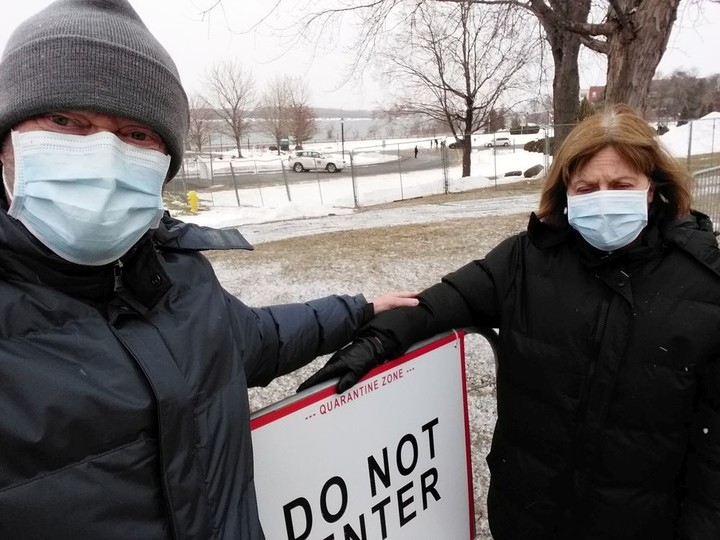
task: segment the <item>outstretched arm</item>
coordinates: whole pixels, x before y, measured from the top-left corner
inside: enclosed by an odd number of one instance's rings
[[[353,342],[333,355],[325,366],[304,382],[297,390],[301,391],[328,380],[340,377],[336,390],[341,393],[353,386],[372,368],[392,358],[399,356],[414,343],[450,328],[468,326],[472,323],[471,313],[461,295],[449,284],[441,282],[420,294],[415,306],[389,310],[377,315],[361,329]]]
[[[301,385],[299,391],[336,377],[340,378],[336,390],[340,393],[351,387],[375,366],[385,361],[399,356],[415,343],[451,329],[472,326],[491,328],[499,327],[502,298],[507,294],[517,262],[517,250],[520,236],[508,239],[492,250],[484,260],[474,261],[445,276],[441,282],[418,294],[419,305],[412,307],[402,307],[379,313],[356,334],[355,341],[335,353],[325,366]]]

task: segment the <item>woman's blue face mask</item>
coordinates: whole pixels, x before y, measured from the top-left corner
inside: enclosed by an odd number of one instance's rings
[[[648,218],[648,189],[641,190],[601,190],[586,194],[567,196],[568,204],[568,221],[571,226],[576,229],[589,244],[603,251],[613,251],[626,246],[635,240],[647,224]]]

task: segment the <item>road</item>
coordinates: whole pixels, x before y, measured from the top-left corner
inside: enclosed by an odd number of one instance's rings
[[[354,164],[351,172],[349,155],[347,151],[345,159],[347,166],[342,171],[332,174],[325,171],[308,171],[300,173],[294,172],[289,164],[284,172],[280,170],[261,170],[257,172],[238,171],[236,167],[235,181],[230,173],[220,174],[216,171],[213,177],[213,186],[224,186],[230,189],[236,186],[240,188],[255,188],[307,182],[315,182],[319,180],[348,179],[354,174],[355,178],[374,177],[387,174],[408,173],[429,170],[439,170],[443,168],[443,161],[440,149],[421,148],[416,159],[411,149],[401,150],[399,159],[397,159],[397,151],[389,151],[383,152],[393,157],[389,161],[362,164],[362,159],[357,159],[361,164]],[[447,149],[448,166],[460,165],[462,160],[462,151],[458,149]],[[195,186],[193,178],[187,178],[188,189],[207,187],[205,181]],[[481,147],[473,150],[492,152],[493,148]],[[513,150],[512,146],[498,151]]]
[[[402,152],[400,158],[389,161],[371,164],[353,165],[355,177],[374,176],[397,173],[400,169],[403,173],[442,168],[442,158],[439,150],[432,150],[426,149],[418,154],[418,158],[414,158],[410,152]],[[319,177],[323,180],[330,178],[350,178],[352,174],[349,164],[349,157],[346,157],[347,167],[341,171],[331,175],[325,171],[309,171],[298,173],[292,171],[289,165],[285,173],[278,171],[236,174],[236,181],[244,187],[262,187],[272,185],[281,185],[285,183],[285,175],[289,183],[316,181]],[[230,175],[223,176],[215,175],[214,182],[232,186],[232,179]],[[450,158],[452,161],[454,152],[450,151]]]

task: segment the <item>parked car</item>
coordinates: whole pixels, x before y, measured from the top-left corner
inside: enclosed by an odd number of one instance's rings
[[[484,146],[488,147],[499,146],[508,147],[512,144],[510,138],[504,137],[498,137],[493,140],[489,142]]]
[[[455,149],[460,149],[464,147],[464,142],[461,138],[461,140],[457,140],[452,142],[448,145],[448,148]]]
[[[316,151],[305,150],[298,151],[288,157],[288,162],[293,171],[298,172],[302,172],[312,170],[325,170],[330,173],[339,172],[344,168],[345,162],[335,156],[323,154]]]

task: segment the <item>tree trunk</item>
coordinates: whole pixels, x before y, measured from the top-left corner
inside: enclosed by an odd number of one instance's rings
[[[466,133],[463,143],[462,166],[462,177],[469,177],[471,174],[471,156],[472,148],[471,135]]]
[[[630,14],[628,24],[621,25],[619,29],[608,37],[608,53],[607,82],[605,100],[609,103],[625,103],[644,113],[649,88],[658,65],[666,49],[673,24],[676,18],[680,0],[635,0],[634,12]]]
[[[554,147],[557,148],[578,121],[580,80],[579,75],[578,60],[581,43],[581,36],[577,34],[566,30],[554,24],[539,12],[535,12],[545,31],[553,56],[554,63],[553,94]],[[586,21],[590,10],[591,0],[561,0],[553,3],[553,7],[558,14],[566,18],[576,21]]]
[[[555,148],[561,143],[574,126],[578,119],[580,86],[579,79],[578,60],[580,45],[580,38],[577,34],[565,33],[558,33],[552,38],[548,32],[548,40],[551,44],[554,60],[553,97],[553,117]]]
[[[463,141],[462,175],[462,177],[469,177],[471,174],[471,165],[472,139],[474,116],[474,99],[470,97],[466,97],[465,130]]]

